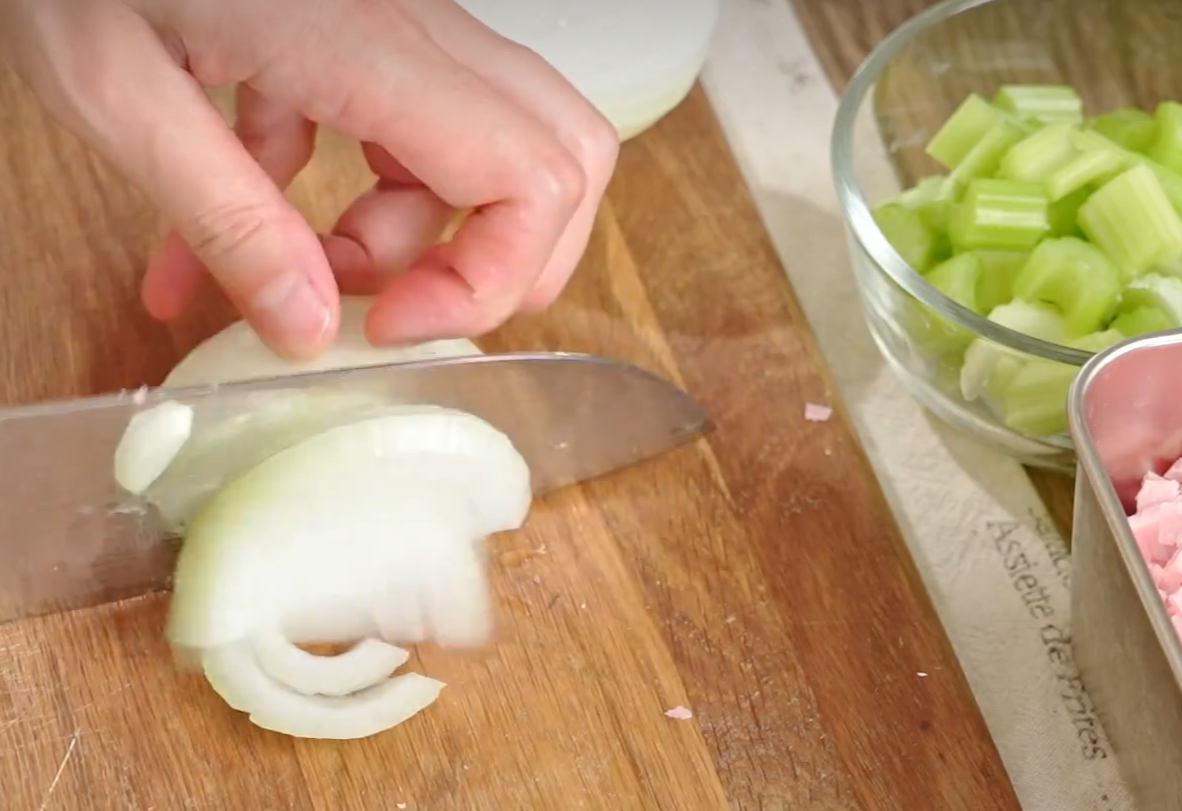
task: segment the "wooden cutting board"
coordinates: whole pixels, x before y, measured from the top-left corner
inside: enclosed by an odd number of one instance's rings
[[[839,403],[811,335],[703,94],[697,91],[657,129],[625,147],[587,257],[565,297],[544,317],[521,319],[482,342],[488,351],[541,348],[586,351],[630,359],[677,380],[710,408],[718,429],[708,440],[538,503],[524,531],[492,540],[500,642],[476,654],[419,647],[408,666],[448,682],[439,703],[393,732],[357,742],[298,741],[260,731],[223,705],[198,677],[178,671],[162,638],[162,596],[0,626],[0,806],[7,811],[168,809],[511,811],[773,809],[1017,810],[1018,806],[981,716]],[[216,297],[185,322],[165,327],[148,320],[137,305],[137,277],[160,226],[146,202],[45,118],[9,75],[0,75],[0,240],[1,401],[13,403],[81,395],[158,382],[181,354],[230,318]],[[322,228],[370,180],[355,149],[330,136],[291,193]],[[805,421],[809,401],[837,407],[830,423]],[[690,721],[665,717],[678,704],[694,711]]]

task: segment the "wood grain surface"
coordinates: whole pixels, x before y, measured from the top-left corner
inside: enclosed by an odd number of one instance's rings
[[[895,102],[885,126],[901,142],[920,129],[933,133],[942,121],[948,104],[955,104],[971,91],[990,93],[989,81],[1003,73],[1008,81],[1049,82],[1066,81],[1079,88],[1091,110],[1103,110],[1130,103],[1152,110],[1159,100],[1182,98],[1182,74],[1176,66],[1176,40],[1182,33],[1182,5],[1174,0],[1004,0],[974,11],[959,24],[946,25],[925,40],[923,54],[917,54],[898,70],[888,86],[880,84],[878,102],[882,106],[887,95]],[[895,28],[940,0],[783,0],[792,3],[834,88],[839,92],[868,54]],[[1074,479],[1058,472],[1032,468],[1027,471],[1065,539],[1070,539],[1074,489]],[[923,143],[913,138],[895,156],[905,177],[932,173],[935,164],[921,154]],[[996,62],[1005,54],[1006,65],[1000,71]]]
[[[177,669],[162,638],[163,598],[149,598],[0,626],[0,806],[6,811],[332,810],[699,811],[717,809],[1017,811],[1018,804],[973,699],[833,390],[820,356],[703,94],[699,90],[652,132],[625,147],[589,251],[567,294],[545,316],[520,319],[482,342],[487,351],[539,348],[586,351],[630,359],[677,380],[709,407],[718,429],[705,441],[538,503],[524,531],[492,540],[499,644],[467,654],[420,646],[408,666],[449,683],[438,704],[392,732],[354,743],[298,741],[258,730],[222,704],[200,679]],[[138,274],[160,227],[146,202],[45,118],[9,75],[0,75],[0,239],[1,401],[11,404],[157,383],[180,355],[230,317],[216,295],[180,324],[150,322],[137,305]],[[291,194],[319,227],[326,227],[351,197],[372,182],[354,148],[329,135]],[[804,421],[805,402],[830,402],[838,409],[830,423]],[[678,704],[693,709],[691,721],[664,716]]]

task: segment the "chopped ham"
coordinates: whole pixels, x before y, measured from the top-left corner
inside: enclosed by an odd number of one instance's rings
[[[807,421],[818,422],[824,422],[829,420],[832,415],[832,408],[828,406],[812,403],[806,403],[804,416]]]
[[[667,717],[679,720],[687,720],[693,717],[692,711],[685,707],[679,705],[668,710],[664,713]]]
[[[1145,559],[1154,584],[1175,629],[1182,639],[1182,458],[1168,467],[1163,476],[1151,471],[1145,474],[1135,498],[1136,511],[1129,517],[1130,527],[1140,550]]]
[[[1178,499],[1182,488],[1178,480],[1163,477],[1150,472],[1145,477],[1136,498],[1136,510],[1140,512],[1157,505],[1167,503]]]

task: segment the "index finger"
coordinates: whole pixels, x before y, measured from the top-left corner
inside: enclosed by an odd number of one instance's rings
[[[264,94],[285,99],[311,117],[363,140],[379,144],[451,207],[474,210],[448,244],[431,249],[404,274],[393,278],[370,314],[369,325],[386,324],[394,329],[371,329],[370,338],[383,342],[481,334],[510,316],[544,268],[583,197],[586,181],[580,163],[542,123],[504,97],[476,74],[447,55],[395,7],[385,4],[367,4],[350,18],[344,44],[337,29],[331,49],[326,42],[313,42],[300,54],[301,76],[294,82],[289,71],[272,81],[265,73],[254,82]]]

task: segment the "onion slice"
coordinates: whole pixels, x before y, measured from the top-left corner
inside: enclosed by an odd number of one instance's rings
[[[345,696],[372,686],[386,679],[410,657],[405,649],[375,639],[366,639],[343,653],[331,656],[313,654],[293,644],[278,632],[261,633],[251,640],[253,653],[261,669],[268,677],[303,695]]]
[[[114,477],[117,484],[129,492],[138,495],[148,489],[166,470],[188,440],[192,430],[194,415],[192,407],[170,400],[133,415],[116,449],[114,457]]]
[[[252,722],[262,728],[295,737],[326,739],[355,739],[377,734],[403,722],[434,702],[445,684],[414,672],[397,676],[346,697],[304,695],[272,679],[262,670],[251,641],[245,640],[207,650],[202,658],[205,676],[213,688],[232,708],[249,713]]]

